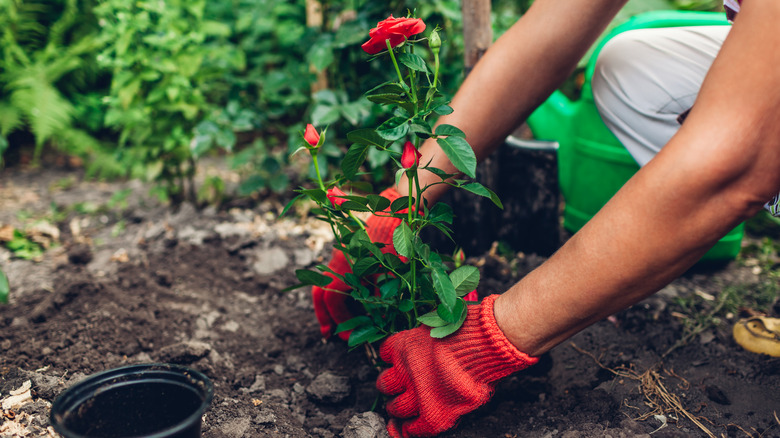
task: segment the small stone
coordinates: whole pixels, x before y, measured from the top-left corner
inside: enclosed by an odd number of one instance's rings
[[[312,428],[311,432],[313,437],[326,438],[334,438],[335,436],[333,433],[326,429],[318,427],[314,427],[316,428]]]
[[[257,374],[259,375],[256,375],[255,379],[252,385],[248,388],[249,393],[254,393],[261,392],[265,391],[266,387],[265,377],[262,375]]]
[[[275,413],[270,409],[265,408],[261,410],[259,414],[254,418],[254,423],[259,424],[274,424],[277,420]]]
[[[326,371],[316,377],[305,391],[316,401],[328,403],[339,403],[348,397],[351,391],[351,387],[347,377],[334,374],[330,371]]]
[[[257,274],[264,275],[269,275],[286,267],[289,263],[289,257],[283,249],[275,247],[273,248],[264,249],[256,251],[256,260],[252,267]]]
[[[282,375],[284,372],[284,366],[280,364],[276,364],[273,369],[274,373],[275,373],[278,375]]]
[[[272,389],[267,391],[266,395],[270,398],[285,402],[289,401],[290,396],[288,392],[281,388]]]
[[[364,413],[353,416],[344,428],[342,432],[342,438],[388,438],[389,435],[386,429],[386,424],[383,418],[377,412],[364,412]]]
[[[208,343],[197,341],[187,341],[166,346],[160,349],[160,359],[164,362],[178,364],[190,364],[208,355],[212,350],[212,346]]]

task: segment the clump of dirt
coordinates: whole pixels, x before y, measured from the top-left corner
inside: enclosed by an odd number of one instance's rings
[[[197,210],[187,205],[174,209],[149,200],[135,183],[104,185],[79,180],[68,188],[52,189],[51,180],[64,177],[53,170],[33,174],[12,169],[0,176],[5,205],[0,221],[13,222],[6,207],[44,213],[51,201],[63,207],[85,201],[103,203],[121,188],[134,189],[126,210],[83,214],[73,210],[55,224],[61,229],[61,247],[49,250],[40,262],[13,259],[9,252],[0,248],[0,259],[12,285],[11,303],[0,307],[0,401],[30,380],[30,400],[19,406],[3,406],[0,436],[17,436],[21,426],[32,436],[49,436],[48,411],[51,402],[65,387],[94,372],[132,363],[165,362],[186,365],[204,372],[215,384],[215,398],[204,418],[203,437],[366,437],[384,434],[383,401],[373,387],[377,372],[362,350],[350,351],[340,340],[321,340],[308,290],[280,291],[296,282],[293,270],[325,262],[328,252],[327,232],[313,222],[295,219],[275,220],[279,205],[263,201],[239,208]],[[761,275],[753,267],[735,262],[715,270],[690,272],[652,298],[591,327],[546,355],[540,365],[502,381],[490,403],[465,418],[443,437],[527,437],[740,436],[780,437],[780,359],[745,352],[730,339],[730,324],[739,314],[708,327],[664,356],[687,332],[688,320],[675,303],[701,296],[716,299],[728,285],[758,283]],[[545,260],[542,256],[485,254],[470,258],[482,270],[481,296],[502,291]]]

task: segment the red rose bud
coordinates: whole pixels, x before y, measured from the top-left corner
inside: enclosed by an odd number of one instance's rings
[[[401,160],[401,164],[404,169],[408,169],[418,165],[421,157],[421,153],[415,147],[411,141],[407,141],[404,146],[402,155]]]
[[[319,143],[320,138],[320,134],[316,130],[312,124],[307,124],[304,134],[304,139],[307,143],[313,147],[316,147]]]
[[[348,200],[343,197],[348,195],[337,187],[335,186],[326,191],[326,195],[327,199],[331,202],[334,208],[341,205]]]
[[[456,252],[453,257],[456,268],[460,267],[463,263],[465,260],[465,254],[464,252],[460,247]]]
[[[426,27],[422,19],[416,18],[394,18],[391,14],[390,17],[378,23],[376,28],[371,29],[369,32],[370,39],[361,46],[366,53],[373,55],[387,49],[386,41],[390,40],[390,46],[393,48],[397,46],[413,35],[423,32]]]

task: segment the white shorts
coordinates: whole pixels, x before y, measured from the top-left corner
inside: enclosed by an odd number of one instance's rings
[[[613,37],[600,51],[591,84],[596,105],[601,116],[607,126],[627,149],[640,166],[649,162],[671,138],[679,128],[678,116],[692,107],[704,79],[731,27],[725,25],[630,30]],[[780,215],[778,200],[780,195],[765,205],[773,215]]]

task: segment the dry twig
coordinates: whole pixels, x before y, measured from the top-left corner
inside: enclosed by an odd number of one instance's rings
[[[707,427],[705,427],[699,419],[684,408],[679,398],[668,390],[662,381],[663,377],[652,367],[641,374],[632,368],[621,367],[614,369],[605,366],[593,354],[582,349],[572,342],[571,345],[575,350],[592,358],[598,366],[618,376],[638,381],[640,385],[640,391],[644,396],[649,407],[653,410],[636,419],[642,421],[656,415],[664,415],[670,410],[678,416],[682,415],[690,420],[711,438],[717,438]],[[676,376],[676,374],[667,372],[668,375]],[[689,382],[683,379],[686,384]]]

